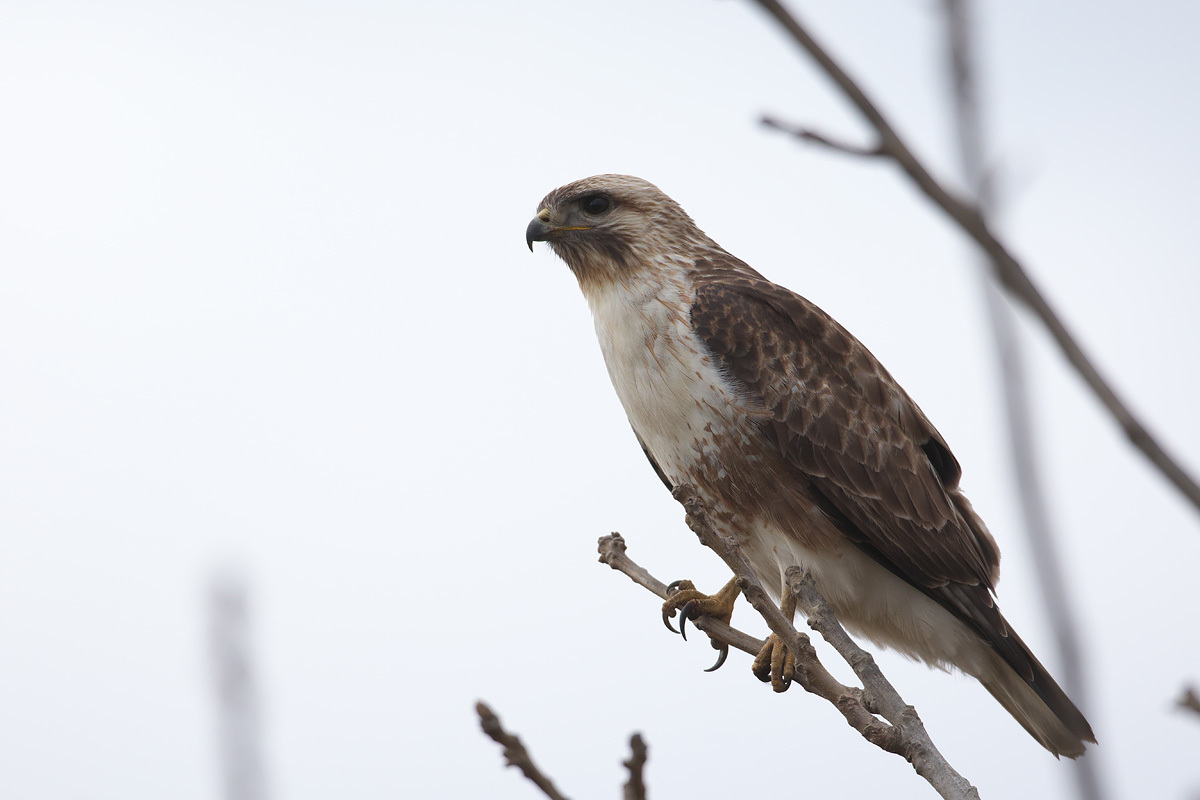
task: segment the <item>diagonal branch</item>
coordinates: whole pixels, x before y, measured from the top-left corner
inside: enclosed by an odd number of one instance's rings
[[[503,746],[507,766],[516,766],[521,770],[525,777],[539,787],[546,796],[552,800],[568,800],[557,789],[551,780],[533,763],[532,759],[518,737],[505,730],[496,714],[484,703],[481,701],[476,703],[476,710],[479,716],[482,729],[492,739]]]
[[[797,576],[794,591],[806,611],[812,610],[809,623],[847,659],[863,683],[864,689],[842,685],[823,667],[807,636],[799,632],[767,595],[739,546],[715,531],[709,523],[706,510],[689,485],[675,488],[672,495],[686,508],[688,524],[703,543],[719,555],[737,576],[740,590],[796,658],[795,680],[807,691],[828,700],[863,737],[883,750],[901,755],[944,798],[978,799],[977,790],[948,764],[930,739],[915,710],[904,701],[875,665],[873,659],[850,640],[812,584],[811,578]],[[600,561],[621,572],[665,600],[667,587],[626,556],[624,539],[617,533],[599,540]],[[764,643],[711,618],[701,617],[694,624],[714,640],[755,655]]]
[[[1129,440],[1200,510],[1200,486],[1162,447],[1104,379],[1018,261],[992,233],[979,209],[945,189],[920,162],[861,88],[812,37],[799,21],[776,0],[754,0],[767,11],[818,64],[867,120],[878,136],[877,150],[889,157],[915,182],[922,192],[941,208],[973,238],[989,257],[999,283],[1028,306],[1046,327],[1064,355],[1120,426]],[[791,132],[803,139],[815,140],[799,129]],[[775,123],[774,127],[786,130],[789,126]],[[874,155],[874,150],[868,148],[865,153]],[[839,145],[839,150],[852,151]]]

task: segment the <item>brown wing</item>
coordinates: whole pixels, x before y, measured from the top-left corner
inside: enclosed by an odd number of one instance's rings
[[[693,328],[726,371],[771,414],[760,426],[762,435],[801,472],[822,497],[825,512],[855,544],[893,572],[931,597],[988,641],[1022,677],[1032,680],[1036,662],[1008,627],[990,595],[998,578],[999,554],[996,545],[957,488],[961,469],[940,435],[908,395],[860,342],[811,302],[762,278],[731,256],[729,262],[697,262],[696,299],[691,312]]]

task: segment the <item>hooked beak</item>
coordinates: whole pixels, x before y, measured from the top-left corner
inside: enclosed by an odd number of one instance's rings
[[[542,208],[526,228],[526,241],[531,253],[533,241],[547,241],[552,235],[568,231],[590,230],[592,226],[557,226],[550,224],[551,214],[550,209]]]
[[[527,244],[531,252],[534,250],[532,246],[534,241],[546,241],[553,230],[553,228],[546,223],[540,215],[534,218],[527,227],[526,232],[526,238]]]

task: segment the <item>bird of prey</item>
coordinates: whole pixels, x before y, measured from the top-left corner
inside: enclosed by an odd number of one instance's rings
[[[958,669],[976,678],[1041,745],[1057,756],[1078,757],[1095,737],[1085,718],[1001,615],[993,596],[999,572],[998,546],[959,488],[960,465],[926,415],[864,345],[812,302],[768,280],[706,236],[679,205],[645,179],[601,174],[562,186],[546,195],[526,231],[527,244],[544,240],[573,272],[591,309],[608,373],[644,453],[667,489],[689,483],[706,506],[714,528],[738,542],[760,580],[789,616],[796,610],[783,578],[790,566],[805,568],[848,630],[934,666]],[[676,609],[728,618],[738,591],[733,581],[714,596],[703,595],[689,584],[664,606],[664,619]],[[792,658],[774,636],[755,661],[754,672],[781,692],[790,680]]]

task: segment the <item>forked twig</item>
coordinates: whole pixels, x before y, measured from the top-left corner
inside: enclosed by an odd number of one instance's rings
[[[886,155],[902,169],[926,196],[946,212],[987,254],[999,283],[1020,300],[1040,319],[1066,358],[1117,422],[1131,443],[1142,452],[1195,507],[1200,511],[1200,486],[1147,430],[1102,376],[1019,262],[992,232],[977,207],[947,190],[916,157],[875,104],[837,62],[813,38],[806,28],[776,0],[754,0],[789,33],[794,41],[813,58],[864,117],[876,133],[879,142],[873,149],[844,146],[804,128],[771,120],[769,125],[808,141],[816,141],[844,152],[862,151],[862,155]]]

